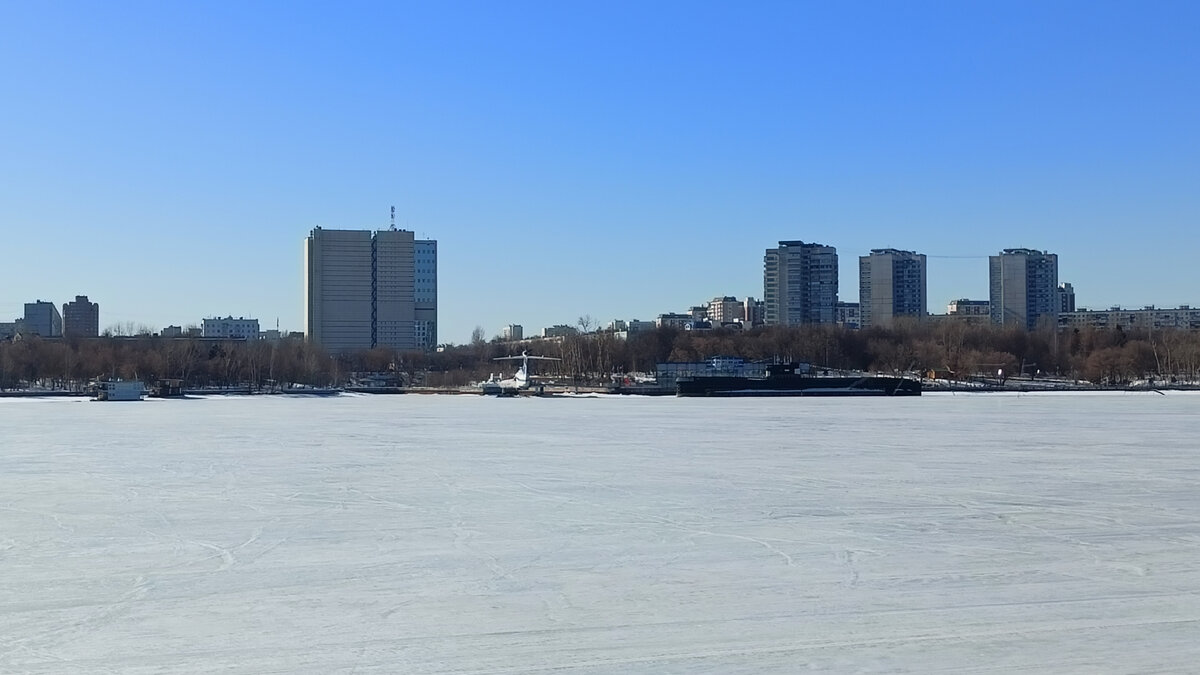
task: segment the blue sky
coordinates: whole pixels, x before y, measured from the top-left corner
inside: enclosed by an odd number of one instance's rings
[[[311,228],[385,228],[393,204],[399,226],[440,242],[440,339],[464,343],[477,324],[491,336],[512,321],[532,331],[589,315],[600,322],[680,311],[718,295],[762,296],[762,251],[784,238],[836,245],[841,261],[841,300],[857,300],[857,257],[876,247],[899,247],[929,254],[929,310],[940,313],[954,297],[987,297],[987,256],[1009,246],[1048,249],[1060,256],[1060,279],[1072,282],[1083,307],[1200,304],[1200,10],[1195,3],[1027,2],[545,2],[402,3],[5,3],[0,15],[0,322],[21,315],[23,302],[88,295],[101,306],[101,323],[186,324],[215,315],[255,316],[266,326],[302,330],[301,242]]]

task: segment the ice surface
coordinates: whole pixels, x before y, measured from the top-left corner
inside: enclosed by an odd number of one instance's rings
[[[268,397],[112,403],[0,400],[0,673],[508,673],[1081,672],[1194,672],[1200,659],[1200,395],[1112,395],[938,395],[891,399],[509,399],[419,395],[317,399]]]

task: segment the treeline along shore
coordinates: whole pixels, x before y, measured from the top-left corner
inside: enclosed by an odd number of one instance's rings
[[[186,387],[246,387],[264,389],[284,383],[317,386],[343,386],[368,373],[391,373],[406,386],[455,389],[511,368],[511,362],[496,362],[494,358],[525,352],[562,359],[539,362],[539,373],[579,384],[611,382],[614,373],[654,373],[657,363],[702,361],[718,356],[806,363],[837,369],[921,375],[963,380],[985,377],[1062,377],[1115,386],[1138,381],[1177,383],[1200,381],[1200,333],[1180,330],[1110,329],[1023,330],[1019,327],[912,321],[885,328],[853,330],[837,326],[769,326],[746,330],[684,331],[666,328],[632,334],[625,338],[606,332],[512,342],[475,340],[471,345],[448,345],[438,351],[424,352],[379,348],[335,355],[301,339],[234,341],[150,336],[44,340],[35,336],[0,343],[0,389],[77,389],[98,378],[139,379],[148,383],[166,379],[181,379]]]

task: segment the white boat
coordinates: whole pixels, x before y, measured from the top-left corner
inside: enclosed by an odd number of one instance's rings
[[[136,380],[97,381],[94,400],[101,401],[135,401],[142,400],[145,390],[145,386],[143,382]]]

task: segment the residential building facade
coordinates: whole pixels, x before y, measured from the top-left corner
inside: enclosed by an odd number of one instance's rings
[[[76,296],[73,302],[64,303],[62,312],[63,322],[63,336],[68,337],[99,337],[99,314],[98,303],[90,302],[87,296]]]
[[[838,290],[838,259],[835,247],[799,241],[780,241],[778,247],[766,250],[764,258],[764,289],[765,323],[771,325],[834,324]]]
[[[543,328],[541,334],[543,338],[560,338],[579,334],[579,330],[573,326],[562,324],[552,326]]]
[[[910,317],[919,319],[926,314],[927,293],[926,282],[926,256],[915,252],[888,248],[872,250],[868,256],[859,256],[859,298],[861,326],[867,328],[874,326],[890,327],[896,317]]]
[[[1076,306],[1075,293],[1072,284],[1063,282],[1058,285],[1058,312],[1063,313],[1072,312],[1076,311]]]
[[[1192,308],[1186,304],[1176,308],[1158,308],[1151,306],[1140,309],[1123,309],[1116,307],[1105,310],[1078,310],[1060,313],[1058,317],[1058,326],[1065,328],[1079,328],[1088,327],[1102,329],[1174,329],[1194,331],[1200,330],[1200,308]]]
[[[656,328],[668,328],[685,329],[695,320],[692,314],[670,313],[665,313],[657,316],[655,320],[655,324]]]
[[[745,306],[743,302],[732,296],[714,297],[707,305],[707,318],[716,325],[741,321],[745,319]]]
[[[222,318],[206,318],[202,320],[201,331],[201,338],[218,338],[244,340],[258,340],[260,332],[258,319],[249,319],[242,317],[235,318],[229,316]]]
[[[61,337],[63,333],[63,324],[62,317],[54,303],[40,300],[30,303],[25,303],[23,323],[18,329],[24,332],[45,337]]]
[[[1024,248],[1004,249],[999,255],[989,257],[991,319],[994,324],[1017,324],[1028,330],[1034,329],[1042,316],[1056,322],[1059,311],[1058,280],[1058,259],[1056,254]]]
[[[986,317],[990,318],[991,312],[991,301],[964,299],[952,300],[947,307],[947,314],[953,316],[973,316]]]
[[[756,300],[751,297],[747,297],[743,303],[743,307],[744,323],[749,326],[762,326],[765,322],[765,303],[761,300]]]
[[[835,323],[850,329],[858,329],[862,328],[860,303],[842,302],[838,302],[836,306],[836,316]]]
[[[410,230],[333,230],[316,227],[305,240],[305,323],[307,339],[333,352],[382,347],[401,349],[430,349],[436,344],[437,286],[436,241],[416,240]]]
[[[523,326],[516,324],[509,324],[502,329],[501,338],[506,341],[518,341],[523,340]]]
[[[417,348],[425,350],[433,349],[437,343],[438,256],[436,240],[414,240],[414,269],[415,273],[414,288],[415,301],[414,314],[414,338]]]

